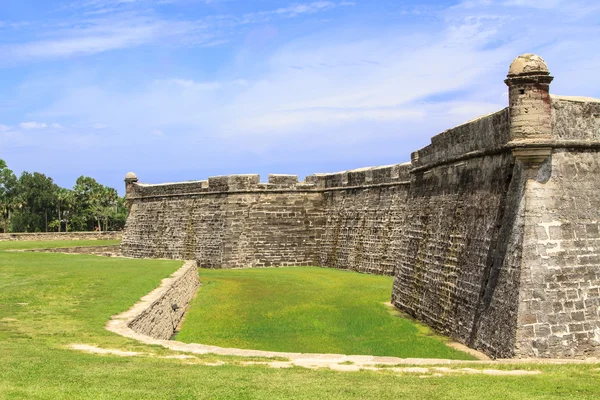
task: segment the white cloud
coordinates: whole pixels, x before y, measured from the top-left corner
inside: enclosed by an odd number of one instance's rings
[[[316,1],[310,3],[291,5],[287,7],[279,8],[272,12],[275,14],[281,14],[289,16],[294,16],[302,14],[310,14],[329,9],[333,8],[337,5],[330,1]]]
[[[508,6],[513,6],[533,8],[544,9],[550,9],[558,7],[564,0],[508,0],[503,3],[503,5]]]
[[[10,127],[9,126],[0,124],[0,132],[6,132],[10,130]]]
[[[248,84],[248,82],[240,79],[226,82],[217,81],[207,82],[197,82],[193,80],[185,79],[179,79],[175,78],[161,81],[156,81],[157,84],[166,83],[166,84],[178,86],[183,88],[204,91],[212,91],[221,89],[225,88],[229,86],[244,86]]]
[[[152,132],[152,135],[157,136],[164,136],[164,132],[162,130],[158,129],[154,129]]]
[[[167,43],[169,47],[178,46],[205,46],[209,47],[227,43],[230,37],[236,34],[238,27],[249,24],[263,23],[276,17],[285,18],[318,13],[340,6],[349,6],[351,2],[316,1],[291,5],[271,10],[242,14],[209,15],[196,19],[179,17],[163,18],[136,5],[146,3],[160,3],[156,1],[131,0],[92,0],[84,2],[73,3],[66,8],[89,10],[83,14],[83,18],[61,21],[57,23],[41,25],[36,35],[46,39],[19,41],[7,41],[0,45],[0,52],[4,55],[4,59],[0,61],[0,65],[42,59],[51,59],[95,54],[109,51],[136,47],[150,43],[158,44]]]
[[[23,129],[44,129],[48,127],[49,126],[45,123],[33,122],[23,122],[19,124],[19,127]]]
[[[0,46],[1,50],[8,55],[8,60],[26,60],[42,58],[57,58],[78,55],[84,55],[137,46],[159,38],[163,38],[181,31],[182,27],[170,27],[168,23],[137,18],[128,19],[124,17],[117,20],[90,20],[82,27],[74,27],[66,29],[59,29],[43,36],[51,36],[55,38]]]
[[[253,12],[244,14],[241,18],[235,18],[237,22],[242,24],[264,22],[268,21],[277,16],[288,18],[292,18],[304,15],[309,15],[327,11],[339,7],[355,6],[355,2],[342,1],[338,3],[331,1],[314,1],[311,2],[291,4],[285,7],[264,11]]]

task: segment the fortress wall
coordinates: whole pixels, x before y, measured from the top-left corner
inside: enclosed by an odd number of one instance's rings
[[[486,349],[488,353],[501,354],[503,345],[512,349],[511,343],[494,344],[494,338],[482,336],[479,327],[484,320],[488,330],[505,337],[514,337],[515,324],[510,324],[508,313],[512,312],[516,319],[518,292],[510,289],[517,287],[519,276],[514,264],[519,262],[519,254],[508,254],[507,243],[514,239],[513,226],[516,209],[507,206],[519,201],[519,185],[512,186],[515,161],[506,144],[510,135],[507,109],[468,123],[438,135],[428,147],[413,154],[413,172],[407,203],[402,237],[398,245],[398,258],[392,296],[393,304],[438,330],[470,345]],[[474,153],[470,144],[463,141],[480,143],[481,151]],[[519,253],[518,248],[509,250]]]
[[[389,166],[369,168],[322,176],[324,186],[340,185],[340,181],[347,186],[324,192],[324,207],[325,221],[320,250],[319,265],[334,268],[354,270],[360,272],[389,275],[394,275],[397,247],[402,234],[405,210],[410,180],[409,173],[410,163]]]
[[[322,197],[320,193],[312,193],[302,189],[309,185],[297,184],[297,176],[271,175],[271,183],[261,184],[257,175],[233,175],[235,176],[210,178],[207,185],[187,184],[161,185],[135,185],[131,192],[131,209],[121,247],[124,255],[136,257],[153,257],[197,260],[200,267],[221,268],[302,265],[316,265],[318,261],[317,251],[322,221]]]
[[[552,103],[553,135],[555,140],[573,140],[575,147],[555,148],[551,155],[539,169],[533,173],[526,186],[526,207],[524,218],[523,260],[516,346],[516,353],[523,356],[536,357],[570,357],[597,356],[600,352],[600,157],[598,151],[600,135],[600,101],[572,100],[554,97]],[[577,141],[586,140],[583,146]]]

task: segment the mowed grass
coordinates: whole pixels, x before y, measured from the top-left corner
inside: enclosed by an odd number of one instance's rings
[[[106,246],[119,245],[121,240],[56,240],[54,241],[0,241],[0,250],[14,250],[37,249],[62,248],[70,247],[91,246]]]
[[[68,255],[41,253],[12,253],[0,251],[0,399],[310,399],[600,399],[600,365],[500,365],[476,364],[473,368],[482,369],[486,368],[538,370],[542,373],[534,376],[499,376],[448,374],[444,375],[363,371],[359,372],[339,372],[298,368],[274,369],[261,366],[243,366],[233,358],[208,355],[189,360],[158,358],[177,354],[161,347],[144,345],[106,331],[104,327],[110,316],[125,310],[159,284],[160,280],[180,267],[181,261],[134,260],[83,255]],[[106,349],[137,351],[144,354],[134,357],[88,354],[68,349],[70,343],[90,344]],[[201,365],[215,359],[224,363],[218,366]]]
[[[176,340],[229,347],[287,352],[326,353],[427,358],[475,359],[470,355],[448,347],[443,338],[437,337],[409,320],[392,315],[384,303],[390,300],[393,278],[317,267],[297,267],[291,268],[242,269],[232,270],[200,270],[201,287],[191,305],[186,318]]]

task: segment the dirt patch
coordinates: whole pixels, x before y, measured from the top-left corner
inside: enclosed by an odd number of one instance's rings
[[[135,356],[146,355],[146,353],[135,352],[131,351],[125,351],[117,349],[104,349],[96,346],[84,344],[70,344],[68,347],[72,349],[86,352],[96,354],[100,354],[115,355],[125,357],[131,357]]]
[[[297,367],[303,367],[309,369],[328,369],[343,372],[354,372],[365,370],[380,372],[381,371],[390,371],[400,374],[418,374],[424,377],[463,374],[475,374],[499,376],[523,376],[540,374],[540,371],[483,369],[465,368],[431,367],[379,367],[362,363],[358,364],[345,362],[340,363],[332,362],[326,357],[320,358],[316,357],[311,359],[299,359],[288,361],[252,361],[237,363],[232,361],[232,364],[247,366],[253,366],[260,365],[278,369]],[[159,356],[149,353],[126,351],[118,349],[105,349],[97,346],[85,344],[72,344],[68,346],[71,349],[99,355],[114,355],[122,357],[128,357],[141,356],[183,360],[197,359],[193,356],[183,354],[163,356]],[[227,365],[228,363],[221,361],[204,362],[200,365],[209,366],[218,366]]]

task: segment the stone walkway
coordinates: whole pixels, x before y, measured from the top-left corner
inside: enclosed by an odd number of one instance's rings
[[[367,371],[386,371],[404,374],[416,374],[423,378],[447,375],[454,375],[475,374],[501,376],[517,376],[536,375],[542,372],[535,370],[502,370],[489,368],[481,369],[463,367],[415,366],[389,366],[381,364],[365,365],[360,363],[356,364],[348,360],[341,363],[333,363],[325,357],[324,359],[314,359],[283,361],[243,361],[236,363],[243,366],[262,365],[274,368],[288,368],[299,366],[311,369],[327,368],[332,370],[346,372]],[[111,355],[125,357],[146,356],[167,359],[178,359],[194,364],[206,366],[218,366],[227,365],[229,362],[219,361],[207,362],[190,355],[175,355],[159,356],[149,353],[125,351],[117,349],[105,349],[95,346],[83,344],[71,344],[68,348],[94,354]]]

